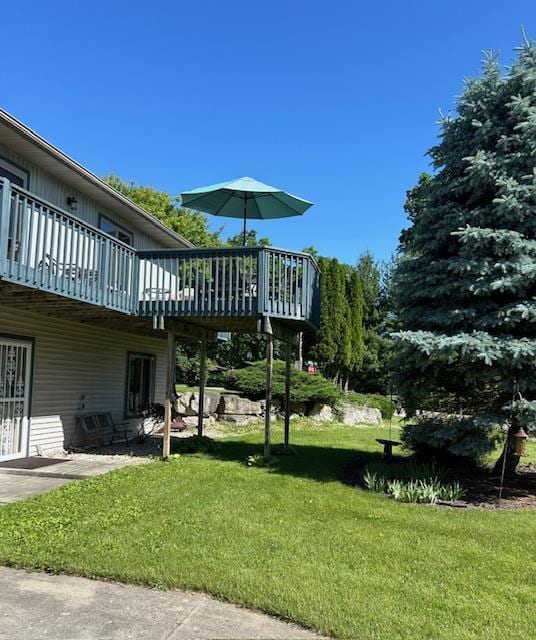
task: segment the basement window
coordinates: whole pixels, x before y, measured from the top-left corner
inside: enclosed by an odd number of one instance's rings
[[[128,353],[127,384],[126,413],[127,417],[133,417],[139,415],[140,412],[150,407],[154,402],[155,373],[156,357],[153,355]]]

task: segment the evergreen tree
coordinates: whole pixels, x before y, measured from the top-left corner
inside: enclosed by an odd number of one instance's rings
[[[419,177],[417,185],[406,192],[406,200],[404,206],[404,210],[412,226],[406,229],[401,232],[399,250],[403,252],[411,250],[411,244],[414,231],[413,227],[418,217],[424,209],[426,204],[429,190],[432,180],[432,175],[424,171]]]
[[[354,370],[351,381],[351,386],[360,391],[386,393],[389,385],[389,365],[391,340],[388,334],[387,315],[393,305],[389,302],[390,288],[387,276],[391,272],[376,260],[368,250],[359,257],[356,267],[356,271],[362,284],[363,300],[363,317],[364,337],[363,357],[361,365]]]
[[[536,48],[527,42],[519,48],[516,63],[503,75],[495,57],[487,54],[482,76],[466,82],[465,89],[457,104],[457,115],[443,119],[440,143],[430,151],[437,172],[430,181],[402,247],[404,252],[397,275],[401,318],[405,330],[398,334],[400,383],[406,406],[410,412],[436,401],[445,413],[458,412],[476,423],[502,424],[512,407],[513,419],[510,435],[522,425],[531,425],[536,412],[536,171]],[[514,383],[525,399],[510,406]],[[507,467],[513,471],[518,460],[510,447]]]
[[[349,383],[352,375],[361,367],[363,362],[365,334],[363,323],[363,313],[364,307],[363,290],[361,280],[356,270],[352,269],[347,281],[347,297],[349,310],[348,323],[350,334],[350,357],[347,366],[347,373],[345,381],[345,388],[348,389]]]

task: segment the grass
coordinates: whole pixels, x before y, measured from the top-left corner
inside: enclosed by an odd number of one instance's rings
[[[533,537],[536,515],[528,510],[508,511],[460,510],[398,503],[380,495],[343,485],[340,470],[357,458],[379,459],[379,447],[373,439],[385,435],[386,429],[356,429],[333,426],[313,427],[308,421],[293,427],[294,456],[280,456],[270,468],[247,467],[247,456],[260,453],[262,436],[259,430],[222,440],[217,453],[175,457],[169,461],[122,469],[88,481],[67,485],[54,492],[0,508],[0,563],[147,584],[160,587],[182,587],[209,592],[221,598],[263,610],[341,638],[412,640],[506,640],[532,637],[536,620],[535,558]]]

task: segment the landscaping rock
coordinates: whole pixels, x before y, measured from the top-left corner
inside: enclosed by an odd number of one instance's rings
[[[204,397],[204,406],[203,413],[206,418],[217,413],[221,398],[221,394],[217,392],[205,392]],[[199,403],[200,393],[193,393],[190,403],[190,410],[197,416],[199,412]]]
[[[341,406],[340,411],[341,417],[340,419],[342,423],[348,426],[358,426],[364,424],[377,424],[381,423],[382,419],[381,413],[379,409],[355,405],[354,404],[346,403]]]
[[[186,415],[189,410],[190,403],[192,395],[189,391],[188,393],[180,393],[176,399],[174,409],[181,415]]]
[[[261,422],[262,418],[258,415],[250,415],[238,414],[234,415],[228,414],[221,414],[219,419],[223,422],[233,425],[245,425],[250,424],[257,423]]]
[[[197,429],[198,423],[198,415],[194,416],[184,416],[183,420],[189,429]],[[216,420],[213,416],[203,417],[203,429],[215,428],[216,424]]]
[[[219,408],[220,415],[230,415],[234,416],[241,415],[247,415],[260,416],[262,413],[262,409],[261,402],[251,400],[230,394],[223,394],[220,401]]]
[[[334,420],[334,416],[332,406],[318,403],[312,406],[312,409],[309,411],[308,416],[318,421],[324,421],[328,422]]]
[[[281,401],[277,398],[273,398],[271,406],[271,415],[277,418],[278,416],[283,415],[284,411],[283,412]],[[266,415],[265,414],[266,403],[264,399],[260,401],[261,411],[262,415]]]

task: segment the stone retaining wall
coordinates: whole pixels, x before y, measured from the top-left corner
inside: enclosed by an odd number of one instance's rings
[[[214,391],[206,391],[204,402],[204,417],[207,422],[218,420],[234,424],[246,424],[263,421],[265,412],[265,402],[252,400],[232,393],[221,393]],[[323,404],[291,403],[291,417],[306,416],[320,422],[340,422],[348,426],[357,426],[367,424],[378,424],[382,422],[381,412],[377,409],[345,403],[335,409],[328,405]],[[195,392],[179,393],[175,406],[176,411],[181,415],[188,426],[196,426],[199,409],[199,393]],[[283,413],[279,402],[275,400],[272,407],[273,417],[282,417]]]

